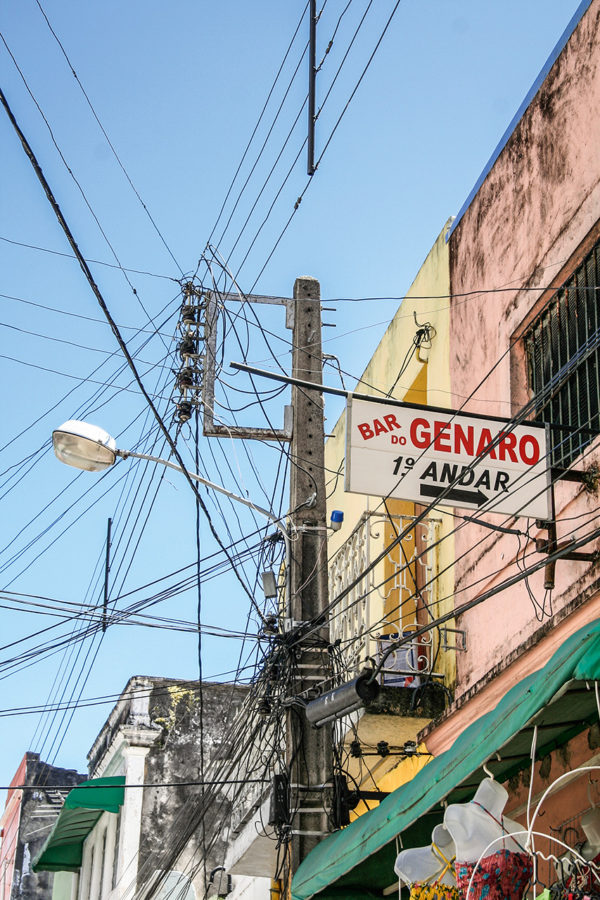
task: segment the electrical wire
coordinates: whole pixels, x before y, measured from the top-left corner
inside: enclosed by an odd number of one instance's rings
[[[262,120],[281,74],[304,19],[309,4],[306,3],[295,30],[289,43],[273,82],[248,142],[245,148],[235,173],[227,191],[220,210],[208,238],[207,245],[211,242],[215,231],[222,216],[232,190]]]
[[[81,91],[93,116],[101,131],[117,163],[124,175],[128,183],[147,216],[152,226],[171,258],[183,276],[183,271],[157,224],[135,186],[97,114],[85,89],[64,47],[39,0],[35,0],[40,11],[51,33],[59,47],[75,80]]]
[[[133,360],[116,324],[113,319],[86,263],[57,203],[37,160],[17,122],[3,93],[0,89],[0,100],[19,138],[60,224],[78,260],[80,266],[95,296],[110,325],[111,329],[150,408],[190,486],[197,497],[215,540],[222,546],[222,542],[213,525],[206,506],[189,474],[176,446],[150,396],[146,390]],[[242,579],[238,577],[236,569],[231,567],[252,603],[253,599]]]
[[[56,139],[51,126],[41,107],[33,93],[2,32],[0,32],[0,39],[4,45],[24,85],[47,128],[52,142],[67,172],[76,186],[83,200],[113,256],[117,265],[149,322],[150,317],[137,291],[134,287],[127,273],[121,264],[115,249],[92,207],[82,186],[69,165]],[[8,114],[9,109],[5,97],[2,102]],[[8,115],[12,122],[12,113]],[[73,247],[77,255],[78,250]]]
[[[109,268],[123,270],[128,273],[140,275],[166,280],[173,282],[178,283],[178,279],[174,277],[142,270],[136,269],[86,257],[86,262],[90,265],[98,265]],[[0,236],[0,241],[24,248],[38,251],[53,255],[76,260],[78,256],[53,249],[18,241],[4,236]]]
[[[48,311],[57,313],[69,317],[100,324],[104,327],[108,326],[106,319],[102,319],[81,314],[51,306],[17,296],[0,293],[0,297]],[[156,329],[147,329],[136,326],[130,326],[119,324],[120,331],[129,330],[133,331],[137,334],[149,334],[154,335],[162,333]],[[163,334],[162,336],[170,339],[170,335]]]

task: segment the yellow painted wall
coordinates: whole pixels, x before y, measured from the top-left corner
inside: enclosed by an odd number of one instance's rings
[[[425,744],[420,744],[417,749],[421,755],[410,757],[403,760],[395,767],[377,780],[377,788],[385,793],[389,793],[408,783],[434,758],[428,754]],[[379,804],[375,801],[370,801],[366,803],[361,801],[350,815],[351,821]]]
[[[356,387],[356,391],[371,394],[378,392],[387,393],[397,380],[399,370],[416,333],[415,314],[420,324],[431,323],[435,332],[427,362],[421,362],[414,356],[393,391],[393,398],[426,405],[450,406],[449,345],[449,256],[445,236],[448,222],[428,254],[398,310],[388,327]],[[377,514],[370,519],[371,559],[378,554],[393,535],[381,498],[344,492],[345,416],[343,412],[326,443],[325,452],[329,497],[328,508],[342,510],[345,516],[341,530],[331,534],[329,545],[330,560],[348,539],[367,510]],[[432,611],[435,617],[453,609],[453,538],[442,540],[437,558],[438,566],[437,595],[439,602]],[[394,598],[381,589],[370,592],[370,621],[374,623],[384,617],[386,612],[398,606],[398,593]],[[455,681],[455,653],[442,651],[436,663],[436,671],[444,672],[446,685],[452,688]],[[414,514],[414,504],[388,500],[388,511],[393,514]],[[450,515],[436,511],[435,517],[439,522],[439,537],[449,533],[454,525]],[[381,584],[385,576],[383,565],[369,577],[369,585]],[[393,630],[388,624],[381,632]]]

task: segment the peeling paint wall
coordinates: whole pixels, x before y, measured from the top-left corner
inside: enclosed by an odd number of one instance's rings
[[[576,267],[600,233],[600,52],[600,1],[592,1],[450,238],[450,273],[453,296],[450,341],[450,364],[454,407],[465,403],[468,411],[509,417],[529,399],[519,335],[529,318],[552,294],[542,288],[561,284]],[[596,570],[585,563],[561,561],[556,566],[556,587],[551,598],[544,593],[543,572],[530,578],[529,586],[539,606],[536,610],[523,582],[457,619],[457,626],[466,630],[469,652],[458,656],[459,692],[468,690],[501,660],[536,633],[550,617],[593,598],[599,587]],[[460,602],[465,602],[514,573],[519,539],[471,524],[456,533],[456,590]],[[562,482],[556,489],[559,541],[572,530],[573,516],[592,514],[599,500],[576,485]],[[520,517],[515,523],[517,528],[536,534],[535,522]],[[586,458],[585,466],[598,460],[597,450]],[[499,516],[489,516],[490,523],[502,522]],[[479,388],[478,384],[486,373],[491,373]],[[528,562],[541,558],[533,553]]]
[[[80,878],[84,885],[112,884],[111,898],[130,897],[134,888],[156,882],[157,874],[164,873],[170,884],[161,883],[156,897],[166,896],[176,879],[176,872],[191,876],[188,899],[205,896],[203,846],[208,846],[206,872],[223,863],[224,851],[219,828],[213,827],[228,811],[230,802],[222,791],[212,792],[204,820],[204,832],[200,822],[202,807],[202,770],[210,778],[210,760],[228,758],[237,748],[226,739],[249,689],[245,686],[222,683],[202,683],[150,676],[132,676],[88,753],[90,777],[123,775],[127,785],[119,817],[106,812],[85,840]],[[66,879],[55,899],[67,900],[74,885]],[[188,837],[188,829],[195,821],[199,823]]]
[[[145,779],[147,783],[195,782],[201,780],[203,763],[206,772],[210,758],[228,756],[236,750],[224,741],[247,691],[247,687],[225,684],[202,684],[181,684],[156,682],[150,697],[149,712],[152,723],[162,726],[162,736],[151,749],[146,759]],[[181,829],[202,810],[202,789],[190,785],[174,788],[168,787],[144,791],[138,872],[165,868],[161,861],[165,850],[174,846]],[[230,803],[224,793],[219,792],[213,798],[203,826],[198,827],[177,863],[177,868],[184,871],[199,864],[203,856],[203,845],[209,848],[206,867],[208,872],[223,863],[225,849],[221,839],[215,840],[215,823],[225,817]],[[198,896],[204,896],[203,871],[195,880]]]

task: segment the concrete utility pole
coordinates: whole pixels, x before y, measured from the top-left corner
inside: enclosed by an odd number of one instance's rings
[[[328,601],[327,534],[324,458],[324,422],[322,393],[301,387],[292,386],[293,427],[290,482],[291,557],[289,613],[294,623],[313,620],[326,608]],[[331,792],[332,752],[330,728],[313,729],[300,708],[292,708],[287,715],[287,757],[290,774],[292,826],[287,884],[300,863],[328,832],[328,817],[324,810]],[[294,314],[292,376],[322,385],[321,311],[319,282],[312,277],[297,278],[294,287]],[[296,696],[322,682],[329,669],[327,647],[330,629],[326,626],[298,645],[297,677],[294,692]]]

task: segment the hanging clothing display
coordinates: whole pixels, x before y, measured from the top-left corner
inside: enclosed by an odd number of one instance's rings
[[[575,871],[565,880],[565,885],[568,892],[577,893],[585,892],[589,894],[591,892],[600,893],[600,876],[598,872],[600,864],[600,853],[590,861],[590,865],[579,863],[575,865]]]
[[[431,847],[433,852],[444,865],[443,869],[437,874],[435,881],[427,882],[414,882],[411,886],[409,900],[460,900],[458,889],[453,885],[444,884],[441,879],[447,873],[452,871],[452,866],[455,861],[454,855],[449,860],[442,850],[432,841]]]
[[[526,839],[521,844],[522,826],[502,815],[508,794],[504,787],[488,777],[481,782],[473,799],[467,802],[448,806],[444,816],[444,827],[451,839],[445,843],[456,852],[458,859],[449,851],[444,852],[433,839],[430,847],[403,850],[396,860],[396,872],[410,887],[409,900],[524,900],[533,882],[536,900],[600,900],[600,810],[593,809],[582,815],[582,826],[586,839],[572,848],[557,838],[553,838],[567,852],[561,859],[537,850],[530,840],[533,835],[552,841],[552,836],[537,833],[532,827],[546,793],[542,797],[532,817]],[[558,880],[546,888],[539,878],[540,871],[537,863],[553,863]],[[423,861],[431,867],[432,854],[442,865],[430,878]],[[441,877],[447,881],[453,867],[456,875],[456,885],[440,882]],[[411,883],[402,873],[412,869],[413,877],[420,875],[420,879]],[[563,773],[546,790],[547,794],[555,783],[565,778]],[[502,849],[491,852],[499,841]],[[417,853],[421,853],[417,860],[411,857]],[[407,869],[401,869],[398,863],[403,863]]]
[[[600,900],[600,896],[597,892],[591,891],[576,890],[572,891],[566,891],[563,895],[563,900]]]
[[[522,830],[519,824],[505,817],[502,813],[509,796],[506,788],[488,776],[480,784],[472,800],[466,803],[454,804],[447,807],[444,817],[444,824],[455,842],[457,855],[455,869],[460,900],[522,900],[533,874],[533,862],[531,856],[514,836]],[[501,841],[501,848],[494,852],[493,848],[499,846]]]
[[[535,900],[557,900],[600,900],[600,894],[598,891],[578,890],[570,890],[560,883],[556,883],[541,893]]]
[[[432,841],[429,846],[403,849],[398,855],[395,862],[394,869],[400,881],[409,887],[416,883],[422,885],[438,884],[455,887],[456,881],[453,864],[455,860],[455,849],[453,841],[444,826],[440,824],[433,829],[432,836]]]
[[[460,895],[457,887],[443,884],[438,882],[434,882],[430,884],[414,882],[411,886],[410,891],[409,900],[460,900]]]
[[[468,900],[522,900],[532,876],[533,864],[531,857],[526,852],[514,852],[502,849],[484,858],[477,864],[456,861],[455,865],[458,889],[461,900],[467,900],[467,890],[471,884]]]
[[[454,855],[449,859],[440,848],[432,841],[431,848],[434,854],[444,865],[442,870],[438,872],[434,881],[415,882],[411,884],[409,900],[461,900],[457,887],[453,885],[443,884],[442,879],[447,873],[452,872],[452,867],[455,860]]]

